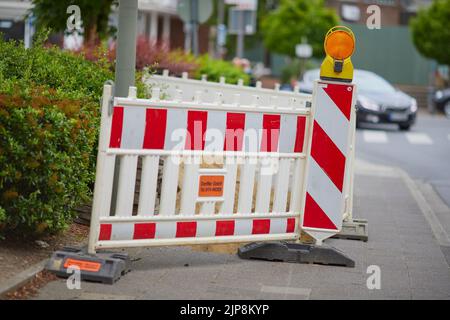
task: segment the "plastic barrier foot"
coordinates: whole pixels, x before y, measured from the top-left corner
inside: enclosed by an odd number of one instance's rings
[[[364,219],[352,219],[354,220],[344,221],[343,223],[341,231],[332,237],[333,238],[345,239],[354,240],[358,240],[366,242],[368,241],[368,221]]]
[[[299,263],[333,265],[338,266],[353,267],[355,266],[355,262],[344,254],[344,253],[332,247],[324,245],[318,246],[314,245],[286,242],[255,242],[242,246],[238,251],[238,257],[245,259],[253,259],[275,261]]]
[[[130,271],[131,263],[128,254],[124,253],[104,252],[93,255],[88,255],[85,249],[69,247],[65,247],[60,251],[54,252],[46,265],[45,269],[61,277],[66,278],[72,275],[74,271],[67,269],[71,266],[77,267],[80,271],[81,280],[111,284],[115,283],[120,277]]]

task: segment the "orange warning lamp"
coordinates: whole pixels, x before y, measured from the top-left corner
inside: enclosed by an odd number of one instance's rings
[[[330,29],[325,36],[324,47],[326,54],[326,56],[321,66],[320,74],[320,78],[324,80],[333,80],[338,81],[351,82],[353,77],[353,66],[350,58],[354,51],[355,47],[355,38],[353,32],[348,27],[342,26],[337,26]]]

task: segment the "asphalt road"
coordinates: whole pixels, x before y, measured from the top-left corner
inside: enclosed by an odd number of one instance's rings
[[[366,125],[357,131],[356,149],[357,157],[371,162],[384,165],[400,167],[404,170],[413,178],[432,185],[447,205],[450,205],[450,120],[441,115],[435,115],[433,116],[423,112],[418,115],[418,119],[415,125],[407,132],[401,131],[394,125]]]

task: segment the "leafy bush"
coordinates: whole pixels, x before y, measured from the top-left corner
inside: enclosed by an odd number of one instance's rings
[[[208,80],[218,82],[221,76],[225,77],[227,83],[236,84],[240,78],[244,81],[244,84],[248,84],[250,80],[249,76],[239,68],[235,66],[230,62],[222,60],[213,59],[207,55],[203,55],[197,59],[199,66],[195,71],[194,78],[200,79],[202,75],[206,75]]]
[[[0,224],[6,232],[12,229],[29,234],[57,231],[65,227],[74,215],[73,208],[89,199],[93,183],[99,120],[99,100],[104,81],[112,77],[112,72],[103,61],[93,63],[71,53],[63,52],[56,48],[45,48],[39,46],[26,50],[21,43],[0,41]]]
[[[98,100],[101,96],[103,83],[108,79],[113,79],[112,71],[109,68],[109,62],[103,58],[94,63],[70,53],[61,51],[58,47],[42,48],[43,39],[38,41],[34,47],[30,49],[25,49],[22,44],[19,44],[14,41],[0,41],[0,79],[19,80],[25,83],[33,83],[55,89],[59,92],[70,93],[79,97],[86,97]]]
[[[169,70],[170,74],[180,77],[183,72],[187,72],[195,78],[200,79],[202,75],[207,75],[208,80],[218,82],[221,76],[225,76],[228,83],[237,83],[239,78],[243,79],[245,84],[249,83],[249,76],[242,71],[241,69],[226,61],[214,59],[206,55],[201,56],[197,58],[180,50],[169,50],[167,46],[153,42],[142,36],[137,38],[136,57],[136,67],[139,71],[149,66],[152,71],[160,73],[165,69]],[[114,44],[108,55],[110,62],[114,60],[116,54]],[[89,52],[95,51],[90,48]],[[91,53],[89,56],[93,56]]]
[[[171,51],[166,45],[154,42],[143,36],[138,36],[136,44],[136,69],[140,70],[150,66],[156,71],[161,71],[165,69],[169,70],[170,73],[176,75],[180,75],[184,72],[192,73],[198,66],[194,56],[187,54],[180,50],[175,50]],[[111,62],[116,58],[116,47],[114,43],[108,55]]]

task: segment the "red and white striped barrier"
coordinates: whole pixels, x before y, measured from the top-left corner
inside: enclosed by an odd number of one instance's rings
[[[201,110],[178,109],[124,106],[114,106],[113,113],[109,148],[152,150],[193,150],[262,152],[297,153],[303,152],[306,119],[306,115],[268,113],[258,112],[237,112]],[[256,138],[254,145],[246,137]]]
[[[236,86],[162,76],[156,83],[169,82],[169,92],[163,100],[159,99],[162,88],[153,84],[152,99],[137,99],[130,88],[131,95],[126,98],[115,98],[112,108],[108,103],[111,99],[111,86],[104,87],[99,147],[89,246],[90,254],[102,248],[280,240],[298,240],[302,227],[319,241],[339,231],[344,211],[344,195],[347,183],[345,167],[352,130],[351,121],[353,106],[351,101],[342,102],[340,85],[318,83],[311,105],[311,96],[274,90]],[[117,192],[113,195],[114,168],[117,157],[120,162],[117,178]],[[221,162],[204,166],[204,156],[215,155]],[[353,91],[345,91],[345,97],[352,97]],[[352,85],[345,85],[346,89],[354,90]],[[183,90],[190,90],[187,96]]]
[[[314,110],[311,136],[306,168],[306,193],[304,201],[304,212],[301,227],[319,242],[332,236],[341,230],[343,213],[345,209],[345,184],[349,180],[345,178],[348,173],[351,153],[350,149],[352,141],[354,126],[353,98],[355,93],[355,85],[324,81],[317,81],[315,85],[313,99]]]

